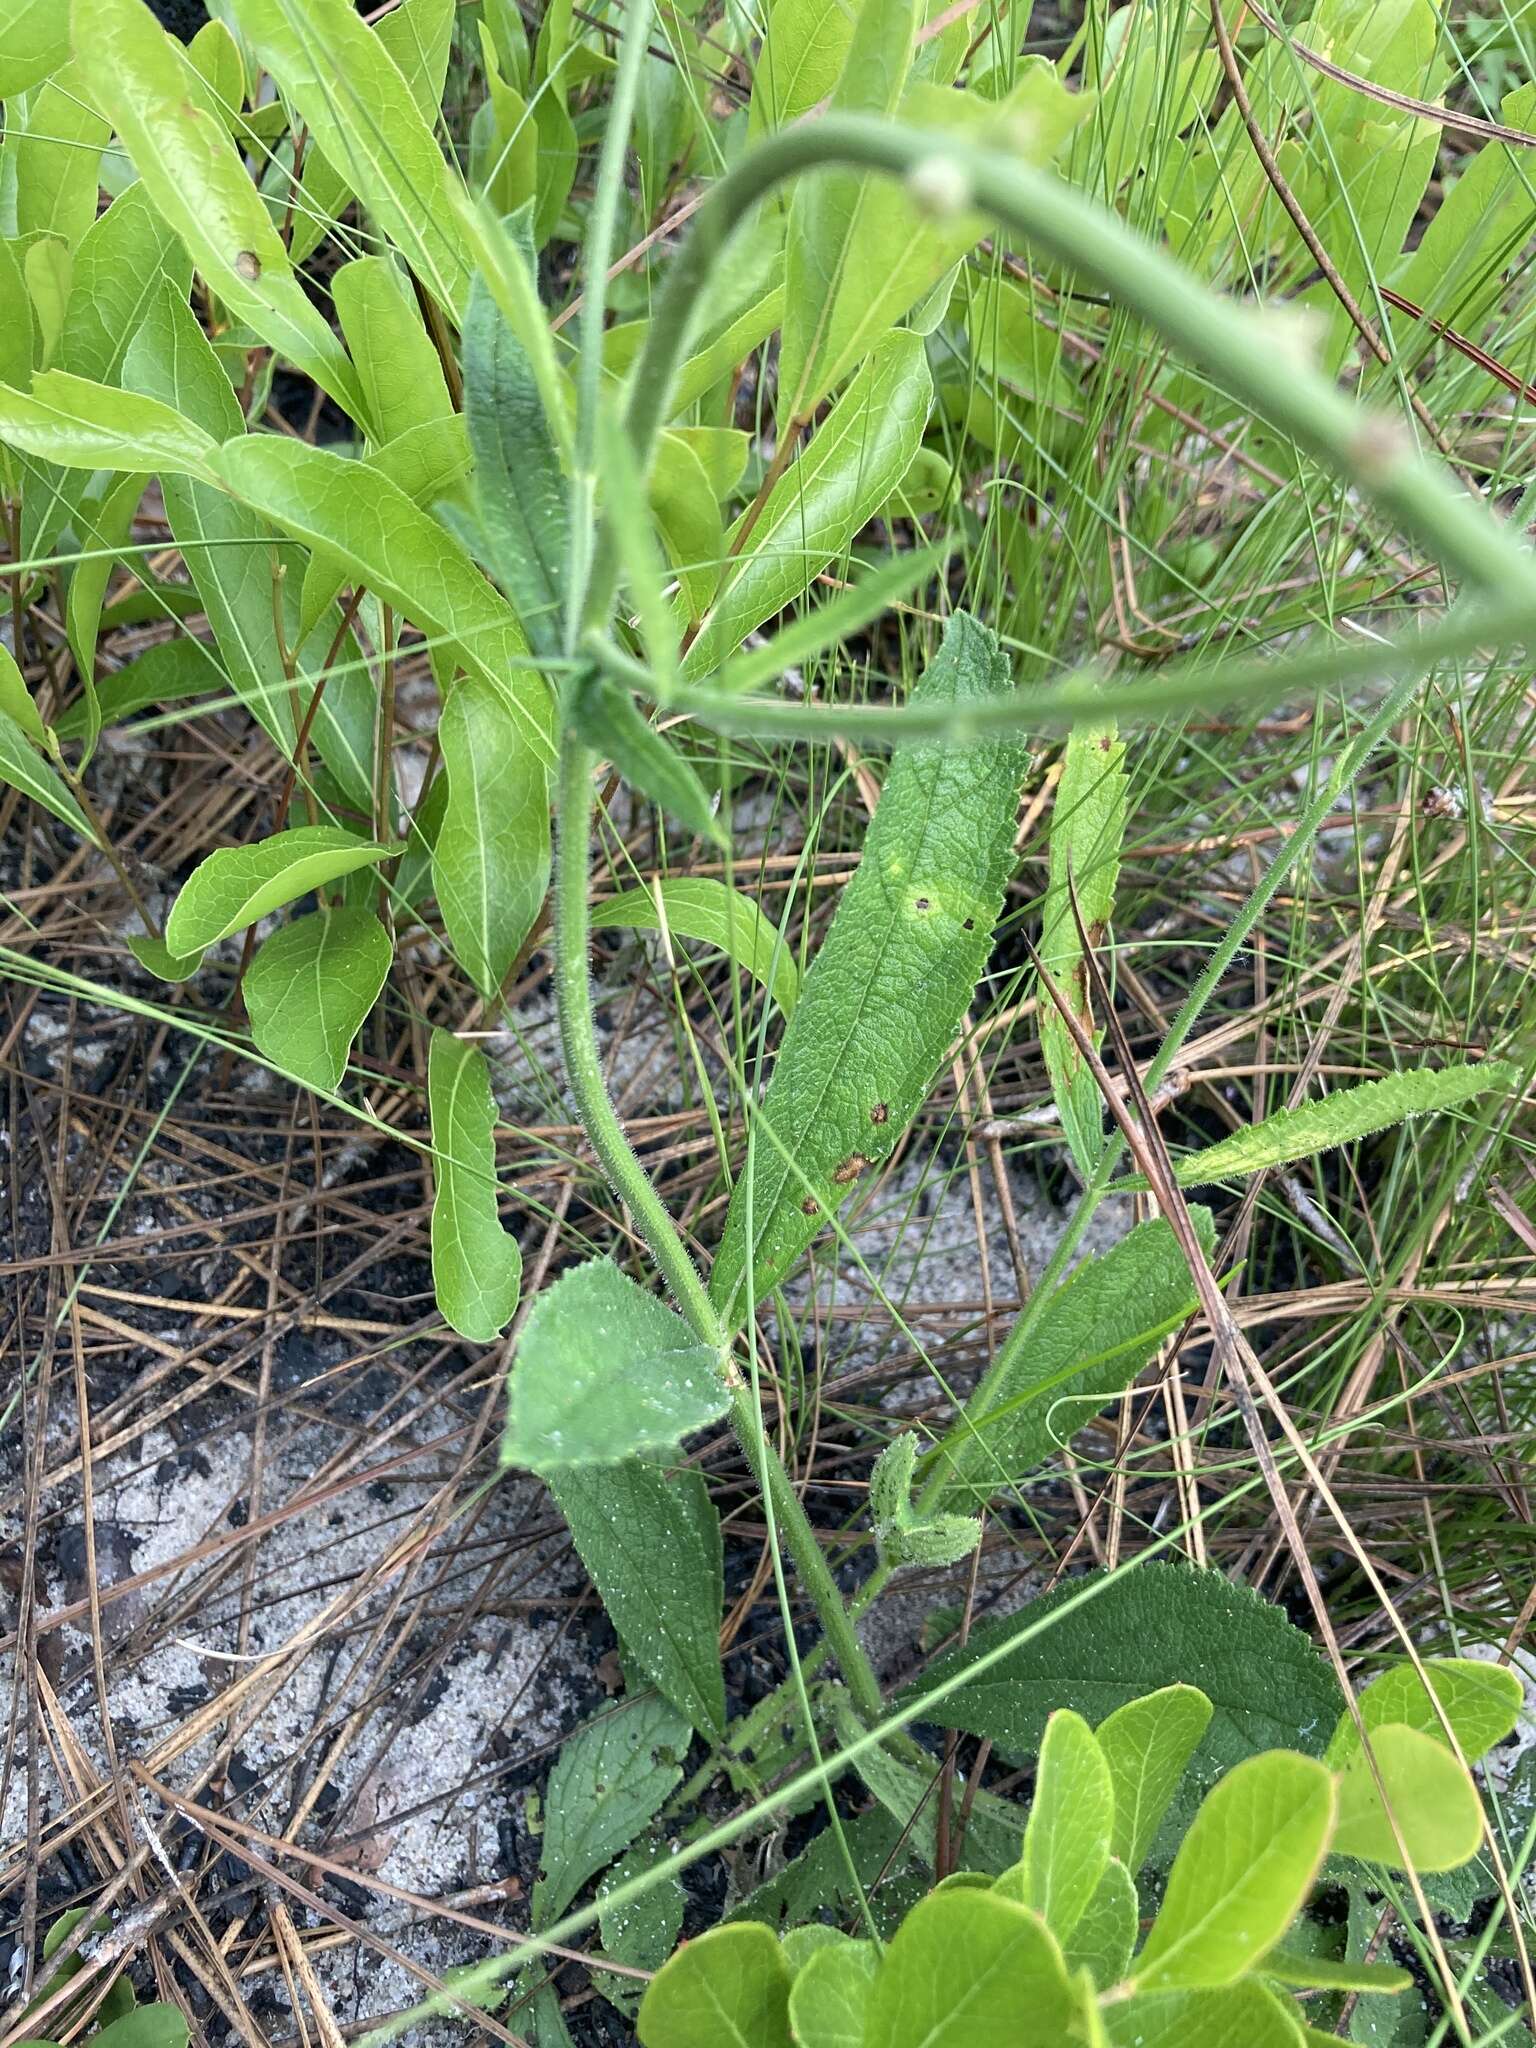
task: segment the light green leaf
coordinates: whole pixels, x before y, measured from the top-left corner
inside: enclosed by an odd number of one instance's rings
[[[1180,1186],[1199,1186],[1246,1176],[1369,1136],[1412,1117],[1448,1110],[1491,1090],[1507,1094],[1518,1086],[1519,1072],[1511,1062],[1497,1058],[1396,1074],[1336,1091],[1324,1098],[1280,1111],[1195,1154],[1175,1161],[1175,1178]],[[1138,1177],[1120,1184],[1126,1187],[1145,1185]]]
[[[244,976],[244,993],[256,1047],[283,1070],[309,1087],[332,1093],[341,1085],[352,1041],[383,987],[393,955],[388,933],[371,910],[341,907],[299,918],[265,940]]]
[[[1184,1256],[1169,1225],[1160,1217],[1138,1224],[1108,1254],[1084,1260],[1049,1300],[1017,1370],[999,1386],[996,1405],[976,1424],[957,1422],[935,1456],[948,1466],[952,1484],[973,1507],[1039,1468],[1099,1412],[1108,1398],[1134,1383],[1158,1347],[1198,1306]],[[1190,1214],[1198,1238],[1209,1252],[1215,1241],[1211,1213],[1197,1205]]]
[[[664,432],[657,441],[648,484],[649,503],[656,527],[681,587],[690,623],[700,618],[718,586],[727,553],[719,501],[725,492],[716,490],[697,449],[678,432]]]
[[[246,88],[243,59],[237,40],[223,21],[214,18],[205,22],[187,45],[187,56],[209,88],[215,102],[235,126],[244,103]]]
[[[19,237],[50,236],[72,250],[87,232],[96,216],[100,156],[109,135],[107,123],[92,104],[92,92],[81,66],[71,63],[22,99],[7,101],[3,159],[7,181],[14,192],[15,231]]]
[[[1204,1737],[1212,1717],[1212,1702],[1193,1685],[1173,1684],[1117,1708],[1095,1730],[1109,1768],[1114,1794],[1113,1854],[1133,1873],[1139,1871],[1193,1756]]]
[[[767,29],[754,71],[748,130],[753,134],[781,127],[810,112],[831,94],[843,71],[858,14],[845,0],[776,0],[768,15]]]
[[[1429,1684],[1467,1762],[1475,1762],[1514,1730],[1524,1703],[1524,1691],[1518,1674],[1508,1667],[1468,1658],[1434,1658],[1422,1660]],[[1412,1665],[1405,1662],[1380,1673],[1358,1696],[1359,1714],[1370,1732],[1391,1724],[1407,1725],[1444,1743],[1441,1720],[1424,1682]],[[1352,1715],[1342,1715],[1324,1758],[1335,1769],[1359,1751],[1359,1736]]]
[[[416,427],[453,416],[453,407],[437,352],[424,326],[420,310],[396,263],[388,257],[368,256],[341,265],[330,282],[337,313],[364,395],[371,436],[376,445],[384,446]]]
[[[1059,1948],[1041,1920],[1026,1908],[992,1892],[956,1889],[933,1893],[910,1912],[888,1947],[868,2005],[865,2048],[1058,2048],[1068,2038],[1077,2007]]]
[[[29,384],[34,368],[34,321],[22,261],[26,245],[0,236],[0,300],[10,309],[6,320],[0,323],[0,382],[20,387]]]
[[[843,641],[852,639],[941,571],[953,550],[949,542],[940,542],[885,558],[845,588],[781,628],[763,643],[735,654],[717,679],[717,687],[743,695],[779,678],[789,670],[810,664]]]
[[[1016,746],[989,742],[974,747],[912,746],[894,757],[856,877],[844,892],[830,931],[806,979],[757,1120],[751,1163],[736,1184],[711,1281],[712,1298],[732,1321],[745,1314],[748,1279],[758,1297],[774,1285],[865,1172],[889,1155],[920,1105],[962,1022],[987,957],[1013,859],[1017,796],[1026,757]],[[962,612],[949,621],[941,650],[919,685],[919,701],[958,703],[1008,689],[1009,666],[992,633]]]
[[[682,1947],[650,1983],[640,2008],[636,2030],[643,2048],[791,2048],[788,2002],[791,1978],[777,1939],[762,1926],[744,1923],[713,1929]]]
[[[93,2037],[93,2048],[187,2048],[189,2033],[187,2021],[180,2009],[166,2002],[139,2006],[117,2018]]]
[[[357,380],[340,345],[300,287],[274,221],[247,174],[219,111],[196,69],[140,0],[75,0],[76,55],[92,96],[114,126],[156,206],[179,234],[200,270],[228,309],[324,388],[353,418],[365,417]]]
[[[378,472],[338,454],[273,436],[233,439],[220,450],[215,464],[227,488],[282,530],[342,557],[357,580],[437,639],[451,643],[467,665],[477,670],[504,695],[521,728],[522,744],[544,763],[553,763],[552,714],[547,685],[528,668],[526,643],[513,612],[471,562],[457,539]]]
[[[793,1013],[800,989],[795,960],[776,927],[751,897],[709,877],[660,877],[652,886],[631,888],[594,904],[590,920],[594,929],[663,930],[722,950],[768,992],[787,1020]]]
[[[70,247],[57,237],[40,237],[25,248],[23,271],[35,335],[37,367],[46,368],[57,355],[71,292],[72,266]]]
[[[22,727],[4,711],[0,709],[0,780],[28,796],[78,833],[92,845],[97,845],[96,835],[76,801],[58,775],[35,752]]]
[[[532,1920],[536,1931],[554,1924],[591,1877],[631,1845],[682,1779],[682,1760],[692,1733],[687,1723],[665,1700],[649,1697],[619,1705],[584,1725],[565,1741],[551,1774],[545,1800],[546,1822],[539,1875],[531,1895]]]
[[[0,712],[19,728],[27,740],[40,747],[46,745],[46,729],[10,648],[0,642]]]
[[[202,964],[204,956],[202,950],[186,955],[173,953],[163,940],[146,935],[131,935],[127,941],[130,951],[147,971],[163,981],[174,984],[190,981]]]
[[[878,1958],[872,1946],[863,1942],[842,1941],[820,1947],[798,1971],[791,1988],[789,2012],[792,2037],[798,2048],[863,2048],[869,1999],[878,1969]]]
[[[1128,2001],[1103,2007],[1103,2015],[1113,2048],[1304,2048],[1303,2029],[1266,1987],[1255,1981],[1247,1981],[1222,1989],[1202,1989],[1138,1995]]]
[[[383,41],[368,28],[347,0],[307,0],[302,12],[276,0],[233,0],[234,17],[329,161],[345,177],[380,228],[443,307],[457,318],[463,312],[472,267],[447,192],[457,181],[408,84]]]
[[[208,457],[217,451],[217,443],[198,426],[158,400],[96,383],[58,369],[39,373],[29,394],[0,386],[0,438],[26,452],[62,466],[87,469],[144,470],[209,477]]]
[[[434,1030],[429,1047],[428,1078],[435,1184],[431,1229],[433,1283],[439,1309],[452,1329],[475,1342],[491,1343],[511,1319],[519,1299],[522,1265],[519,1243],[500,1223],[494,1142],[496,1111],[485,1054],[446,1031]]]
[[[618,1466],[560,1470],[545,1480],[568,1525],[577,1551],[630,1655],[666,1698],[712,1741],[722,1737],[727,1717],[718,1643],[724,1593],[720,1523],[702,1473],[692,1467],[670,1472],[648,1461],[630,1459]]]
[[[1414,1980],[1409,1972],[1390,1964],[1354,1962],[1276,1949],[1266,1959],[1262,1969],[1265,1976],[1284,1985],[1372,1994],[1398,1995],[1412,1988]]]
[[[1067,1704],[1098,1725],[1114,1710],[1160,1686],[1195,1682],[1212,1703],[1210,1726],[1188,1773],[1191,1786],[1204,1789],[1219,1771],[1277,1744],[1307,1745],[1319,1754],[1343,1704],[1327,1661],[1278,1608],[1217,1571],[1152,1563],[1112,1578],[1084,1576],[1005,1618],[982,1622],[965,1643],[943,1653],[906,1697],[950,1680],[1007,1640],[1022,1637],[1008,1654],[934,1705],[924,1718],[991,1739],[1006,1757],[1023,1759],[1036,1751],[1050,1711]]]
[[[538,127],[522,92],[503,77],[490,28],[483,18],[477,26],[487,95],[472,117],[467,178],[474,191],[485,198],[495,214],[504,216],[535,200],[538,188]]]
[[[1101,942],[1112,917],[1127,806],[1128,780],[1124,767],[1124,746],[1111,722],[1079,727],[1069,737],[1053,807],[1049,873],[1039,951],[1041,967],[1085,1031],[1098,1042],[1102,1035],[1095,1027],[1084,951],[1072,900],[1093,948]],[[1104,1104],[1054,999],[1042,987],[1038,1003],[1040,1040],[1062,1124],[1080,1173],[1090,1178],[1102,1150]]]
[[[166,940],[172,951],[183,956],[208,947],[316,889],[385,858],[391,849],[334,826],[311,826],[281,832],[252,844],[221,849],[204,858],[177,896],[166,923]]]
[[[437,729],[448,786],[444,810],[432,851],[433,886],[454,954],[483,996],[494,998],[529,932],[547,893],[550,868],[550,833],[547,779],[542,761],[528,743],[525,726],[504,692],[476,674],[461,676],[449,689]]]
[[[1358,1747],[1345,1757],[1338,1779],[1338,1823],[1333,1843],[1335,1853],[1398,1867],[1409,1866],[1424,1873],[1454,1869],[1474,1856],[1482,1836],[1482,1811],[1476,1790],[1466,1769],[1440,1739],[1408,1726],[1388,1725],[1371,1729],[1371,1748],[1386,1797],[1386,1808],[1364,1751]],[[1395,1834],[1387,1807],[1398,1824]]]
[[[501,1463],[545,1473],[573,1467],[614,1465],[638,1453],[671,1451],[682,1438],[719,1417],[729,1407],[729,1392],[714,1348],[700,1342],[684,1320],[604,1258],[573,1268],[541,1294],[526,1324],[508,1386],[508,1414],[501,1447]]]
[[[697,773],[676,747],[643,716],[627,690],[598,670],[583,675],[572,695],[572,717],[589,745],[598,750],[629,784],[683,826],[715,846],[724,848],[729,840]]]
[[[117,551],[129,542],[133,521],[149,478],[143,475],[108,478],[100,495],[87,494],[76,515],[76,525],[89,540],[92,552],[77,564],[66,593],[66,630],[82,689],[81,704],[84,711],[82,768],[93,752],[100,728],[99,695],[95,678],[96,654],[105,592],[117,562]]]
[[[755,628],[800,597],[830,560],[842,553],[897,486],[917,451],[926,423],[933,388],[920,336],[897,332],[884,339],[850,382],[802,452],[775,484],[749,534],[747,547],[727,571],[681,666],[685,679],[710,677]],[[745,530],[739,520],[727,540],[728,549]]]
[[[0,7],[0,99],[9,102],[63,66],[69,54],[70,42],[68,15],[54,0],[4,0]]]
[[[1074,1972],[1086,1969],[1094,1985],[1101,1991],[1121,1982],[1128,1974],[1139,1931],[1139,1902],[1135,1883],[1125,1864],[1112,1856],[1084,1912],[1064,1946],[1067,1967]]]
[[[1109,1860],[1114,1811],[1114,1795],[1109,1765],[1086,1721],[1068,1708],[1053,1713],[1046,1726],[1024,1840],[1024,1902],[1040,1915],[1060,1942],[1067,1941],[1097,1890]]]
[[[512,602],[532,645],[549,651],[557,647],[564,621],[569,544],[565,479],[529,357],[484,280],[477,277],[470,292],[463,341],[464,402],[474,460],[476,503],[491,570]],[[509,264],[527,260],[518,222],[510,235]]]
[[[1283,1936],[1306,1899],[1330,1844],[1339,1804],[1333,1777],[1321,1763],[1292,1751],[1273,1750],[1247,1760],[1228,1773],[1205,1799],[1173,1863],[1160,1912],[1134,1969],[1137,1982],[1149,1990],[1226,1986],[1254,1969]]]

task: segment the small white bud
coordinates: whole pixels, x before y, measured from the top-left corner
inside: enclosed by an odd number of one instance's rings
[[[969,176],[958,163],[944,156],[933,156],[921,160],[912,167],[906,178],[908,191],[922,210],[937,218],[953,217],[971,205],[973,196]]]

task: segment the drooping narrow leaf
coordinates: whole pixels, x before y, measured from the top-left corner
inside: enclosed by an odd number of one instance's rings
[[[1078,916],[1093,947],[1099,944],[1112,916],[1126,815],[1128,780],[1123,766],[1125,748],[1111,722],[1075,728],[1068,741],[1054,803],[1050,845],[1050,866],[1039,951],[1040,964],[1085,1030],[1097,1040]],[[1096,1086],[1052,997],[1042,988],[1038,1002],[1040,1039],[1058,1110],[1075,1161],[1085,1178],[1092,1174],[1102,1150],[1104,1106]]]
[[[311,1087],[333,1093],[341,1084],[353,1038],[379,995],[390,966],[391,948],[388,933],[373,912],[364,908],[340,907],[298,918],[264,941],[249,965],[243,986],[253,1037],[259,1050],[287,1073]]]
[[[752,897],[708,877],[679,876],[660,879],[652,886],[627,889],[592,906],[591,921],[593,929],[666,930],[688,939],[721,949],[772,996],[786,1020],[793,1014],[799,991],[799,978],[794,959],[775,926]]]
[[[211,946],[301,896],[387,857],[390,848],[335,827],[313,825],[278,833],[251,844],[220,849],[204,858],[179,893],[166,921],[166,939],[173,952],[186,955]]]
[[[1095,1731],[1110,1771],[1114,1794],[1113,1853],[1134,1874],[1140,1870],[1164,1816],[1211,1721],[1212,1704],[1203,1692],[1188,1683],[1167,1686],[1118,1707]]]
[[[1161,1909],[1134,1968],[1137,1982],[1149,1990],[1226,1986],[1254,1969],[1283,1936],[1308,1896],[1332,1837],[1340,1803],[1332,1774],[1319,1762],[1292,1751],[1273,1750],[1247,1760],[1228,1773],[1205,1799],[1173,1863]]]
[[[724,828],[714,812],[709,796],[693,767],[641,713],[627,689],[595,669],[582,677],[572,696],[572,714],[585,739],[623,776],[624,780],[679,823],[718,847],[727,844]]]
[[[460,676],[448,691],[437,729],[448,789],[431,857],[434,890],[456,958],[484,996],[494,996],[512,965],[545,899],[550,873],[550,829],[546,771],[506,693],[478,674]]]
[[[365,417],[360,391],[345,353],[300,286],[275,223],[252,182],[202,77],[141,0],[75,0],[76,56],[92,96],[115,128],[155,204],[181,237],[198,267],[228,309],[309,375],[355,418]]]
[[[751,1163],[735,1188],[711,1282],[712,1298],[732,1320],[744,1313],[749,1276],[757,1295],[772,1287],[866,1171],[888,1155],[918,1108],[961,1024],[988,953],[1012,863],[1017,797],[1026,757],[1015,745],[992,743],[973,748],[914,746],[895,756],[860,862],[805,982],[758,1117]],[[1010,672],[993,634],[963,613],[947,626],[941,650],[918,687],[922,702],[961,702],[1007,690]],[[746,1239],[749,1199],[754,1235]]]
[[[76,566],[66,592],[66,629],[82,690],[80,702],[84,712],[82,767],[92,754],[100,728],[100,707],[95,677],[96,653],[104,595],[117,563],[116,550],[126,545],[148,478],[141,474],[109,477],[101,494],[87,493],[76,513],[76,526],[91,551]]]
[[[1059,1948],[1042,1921],[1025,1907],[997,1894],[967,1888],[937,1891],[913,1908],[888,1946],[868,2004],[864,2048],[1025,2048],[1040,2048],[1070,2039],[1077,2006]]]
[[[881,343],[846,387],[801,454],[781,475],[748,533],[745,513],[727,538],[728,549],[744,534],[745,544],[728,569],[681,666],[686,679],[711,676],[754,629],[792,603],[886,501],[915,456],[927,419],[933,388],[920,336],[896,332]]]
[[[0,709],[0,780],[30,797],[92,844],[97,844],[95,833],[76,801],[60,778],[33,748],[21,726],[4,711]]]
[[[1475,1855],[1482,1835],[1482,1814],[1477,1792],[1467,1771],[1441,1739],[1408,1726],[1394,1724],[1371,1729],[1371,1747],[1381,1788],[1359,1743],[1344,1759],[1338,1776],[1338,1823],[1332,1846],[1338,1854],[1423,1872],[1450,1871]]]
[[[1273,1168],[1376,1133],[1410,1118],[1454,1108],[1488,1091],[1510,1092],[1518,1085],[1519,1071],[1511,1062],[1498,1058],[1402,1073],[1338,1090],[1327,1096],[1275,1114],[1175,1163],[1175,1176],[1180,1186],[1202,1186]]]
[[[531,1904],[534,1929],[548,1928],[562,1915],[585,1883],[633,1843],[682,1779],[682,1761],[691,1732],[688,1724],[666,1700],[650,1697],[618,1705],[585,1724],[566,1740],[552,1771],[545,1800],[546,1826]]]
[[[207,458],[218,444],[198,426],[158,400],[96,383],[61,370],[48,370],[35,379],[29,394],[0,386],[0,439],[40,458],[67,467],[87,469],[144,470],[209,477]]]
[[[1418,1671],[1406,1661],[1381,1673],[1362,1690],[1358,1699],[1359,1712],[1368,1731],[1395,1724],[1408,1726],[1444,1742],[1441,1714],[1449,1722],[1466,1761],[1475,1762],[1514,1730],[1524,1705],[1524,1690],[1519,1676],[1512,1668],[1469,1658],[1433,1658],[1422,1660],[1434,1701]],[[1352,1715],[1342,1715],[1324,1758],[1334,1768],[1359,1750],[1359,1737]]]
[[[456,317],[463,312],[471,266],[446,191],[456,179],[406,80],[383,41],[369,29],[347,0],[307,0],[302,11],[284,5],[282,0],[233,0],[234,17],[331,164],[341,171],[376,222],[443,307]]]
[[[1066,1941],[1088,1907],[1108,1866],[1114,1811],[1114,1795],[1109,1765],[1091,1729],[1081,1717],[1067,1708],[1054,1713],[1046,1726],[1024,1840],[1024,1902],[1040,1915],[1060,1942]]]
[[[508,1410],[501,1448],[501,1462],[546,1474],[574,1467],[615,1465],[635,1455],[674,1450],[681,1438],[717,1419],[729,1406],[729,1392],[714,1348],[702,1342],[683,1319],[604,1258],[574,1268],[541,1294],[526,1324],[508,1386]]]
[[[723,1600],[723,1556],[720,1524],[702,1473],[691,1467],[673,1471],[646,1460],[629,1459],[617,1466],[557,1470],[545,1480],[570,1530],[575,1546],[628,1653],[667,1699],[704,1735],[718,1741],[725,1728],[726,1708],[718,1642]]]
[[[372,438],[381,447],[427,422],[449,418],[454,410],[440,362],[404,276],[390,257],[364,256],[340,266],[330,283],[340,325],[353,357],[365,397]]]
[[[742,695],[782,676],[786,671],[813,662],[841,640],[851,639],[941,571],[952,550],[950,543],[942,542],[887,557],[840,591],[776,631],[771,637],[733,657],[716,681],[719,687]]]
[[[776,1938],[763,1926],[745,1923],[715,1928],[681,1947],[648,1986],[638,2014],[637,2031],[642,2048],[792,2048],[789,2021],[790,1970]]]
[[[496,1111],[485,1054],[446,1031],[434,1030],[429,1048],[428,1092],[436,1183],[431,1222],[432,1279],[439,1308],[451,1328],[475,1342],[492,1343],[516,1311],[523,1266],[519,1244],[500,1222],[494,1144]]]
[[[1330,1989],[1396,1996],[1412,1988],[1414,1981],[1410,1973],[1392,1964],[1356,1962],[1277,1949],[1266,1957],[1263,1967],[1265,1976],[1276,1982],[1296,1987]]]
[[[45,726],[10,648],[0,641],[0,711],[18,727],[27,740],[40,747],[46,744]]]

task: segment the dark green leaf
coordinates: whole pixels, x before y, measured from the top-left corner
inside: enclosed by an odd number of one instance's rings
[[[431,1223],[433,1282],[439,1309],[450,1326],[475,1342],[493,1342],[515,1312],[520,1290],[522,1263],[519,1245],[500,1223],[494,1142],[496,1112],[485,1054],[446,1031],[434,1029],[429,1050],[428,1085],[436,1184]]]
[[[546,1821],[539,1876],[532,1894],[532,1920],[537,1931],[557,1921],[587,1881],[633,1843],[682,1779],[682,1761],[692,1731],[666,1700],[647,1696],[602,1713],[568,1738],[550,1775],[545,1803]]]
[[[312,826],[282,832],[246,846],[222,848],[204,859],[179,893],[167,919],[166,940],[173,952],[186,955],[205,949],[327,883],[386,858],[389,848],[336,827]]]
[[[393,956],[388,933],[370,909],[339,908],[301,917],[266,939],[252,959],[243,984],[254,1041],[261,1052],[286,1072],[312,1088],[332,1093],[341,1085],[353,1039],[382,989]]]

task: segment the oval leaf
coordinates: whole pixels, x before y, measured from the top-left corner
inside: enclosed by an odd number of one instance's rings
[[[491,1343],[510,1320],[519,1299],[522,1265],[519,1243],[502,1226],[499,1215],[494,1140],[496,1113],[485,1055],[446,1031],[434,1030],[429,1050],[428,1087],[436,1186],[431,1221],[432,1278],[439,1308],[450,1327],[474,1341]]]
[[[166,922],[166,942],[173,953],[184,956],[201,951],[315,889],[387,857],[389,849],[336,827],[312,826],[280,833],[250,845],[221,849],[203,860],[179,893]]]
[[[1471,1777],[1441,1740],[1408,1726],[1388,1725],[1371,1731],[1371,1748],[1381,1780],[1380,1790],[1362,1748],[1347,1759],[1338,1779],[1338,1824],[1333,1846],[1337,1853],[1377,1863],[1432,1873],[1456,1868],[1475,1855],[1482,1835],[1482,1809]],[[1386,1807],[1398,1824],[1395,1833]]]
[[[1444,1743],[1440,1713],[1449,1721],[1466,1762],[1475,1762],[1514,1730],[1524,1705],[1524,1690],[1518,1675],[1511,1668],[1468,1658],[1423,1659],[1423,1667],[1436,1698],[1433,1702],[1417,1669],[1405,1662],[1379,1674],[1359,1694],[1358,1709],[1368,1731],[1396,1724],[1412,1727]],[[1359,1738],[1352,1715],[1342,1715],[1324,1760],[1336,1768],[1359,1750]]]
[[[1095,1730],[1112,1779],[1114,1802],[1112,1852],[1133,1874],[1141,1868],[1162,1820],[1212,1719],[1212,1703],[1203,1692],[1190,1685],[1174,1684],[1123,1705]]]
[[[820,1946],[799,1971],[790,1992],[790,2024],[797,2048],[863,2048],[868,2004],[879,1961],[867,1943],[838,1940],[835,1944]]]
[[[763,1926],[746,1923],[713,1929],[682,1947],[649,1984],[638,2013],[637,2032],[643,2048],[791,2048],[789,2016],[790,1971],[777,1939]]]
[[[479,675],[464,675],[450,686],[437,729],[446,779],[446,801],[430,859],[434,888],[454,954],[484,997],[494,997],[513,964],[546,896],[550,869],[550,832],[547,781],[543,763],[526,741],[525,730],[506,694]]]
[[[992,1893],[962,1887],[933,1893],[911,1910],[887,1950],[868,2005],[865,2048],[1048,2048],[1067,2040],[1076,2005],[1060,1951],[1041,1920],[1021,1905]]]
[[[1064,1943],[1078,1923],[1097,1890],[1109,1860],[1115,1798],[1108,1763],[1086,1721],[1070,1710],[1057,1710],[1047,1723],[1025,1835],[1022,1865],[1024,1902],[1042,1917],[1057,1939]]]
[[[254,1042],[265,1056],[306,1086],[333,1093],[342,1081],[352,1041],[383,987],[392,956],[389,934],[371,910],[342,907],[299,918],[266,940],[251,961],[243,986]]]

